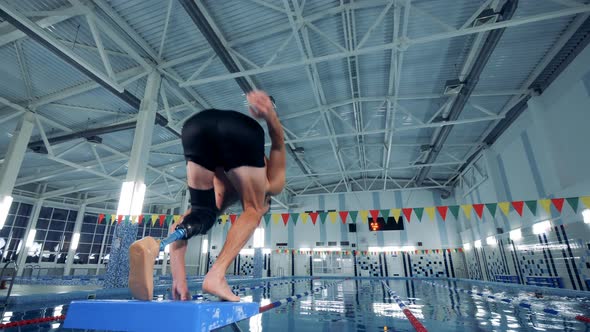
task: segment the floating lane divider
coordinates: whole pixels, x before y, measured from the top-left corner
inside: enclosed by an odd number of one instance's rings
[[[417,332],[428,332],[426,328],[422,324],[413,314],[409,309],[403,302],[399,297],[396,292],[391,289],[386,283],[382,281],[383,284],[387,290],[389,294],[393,298],[400,308],[404,314],[408,319]]]
[[[56,321],[60,321],[65,319],[65,315],[61,315],[59,316],[46,317],[31,319],[23,320],[0,324],[0,329],[30,325],[43,323],[48,322]]]
[[[471,290],[466,290],[461,288],[448,286],[449,285],[443,285],[424,280],[423,282],[435,287],[445,288],[446,289],[481,297],[484,301],[494,302],[498,301],[503,303],[512,305],[517,307],[521,307],[533,310],[537,310],[547,314],[564,318],[573,319],[586,323],[590,323],[590,317],[573,313],[563,312],[540,304],[530,303],[511,298],[507,298],[497,295],[480,292],[475,292]]]
[[[259,314],[267,311],[281,306],[287,303],[292,302],[305,296],[308,296],[315,293],[335,285],[341,283],[346,280],[350,280],[347,277],[346,279],[338,281],[333,282],[307,292],[302,293],[289,297],[276,301],[266,305],[259,308]],[[317,279],[311,279],[314,280],[319,280]]]
[[[305,279],[293,281],[290,281],[266,285],[266,283],[261,284],[256,286],[248,287],[237,288],[233,288],[232,291],[237,295],[246,291],[251,290],[264,289],[270,287],[278,286],[288,284],[292,284],[304,282],[308,282],[314,280],[318,280],[314,278],[315,279]],[[210,299],[205,297],[203,293],[200,293],[195,295],[191,298],[194,300],[201,299]]]

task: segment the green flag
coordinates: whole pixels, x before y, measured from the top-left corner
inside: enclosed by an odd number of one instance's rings
[[[497,203],[487,203],[489,204],[485,204],[488,210],[492,216],[492,217],[496,217],[495,216],[497,209]]]
[[[456,218],[454,219],[458,219],[459,213],[459,209],[461,208],[457,205],[453,205],[455,206],[449,206],[449,209],[454,217]]]
[[[537,212],[537,200],[528,200],[530,201],[526,201],[525,203],[531,212],[532,214],[536,216]]]
[[[296,225],[299,217],[300,213],[291,213],[291,220],[293,221],[294,225]]]
[[[171,215],[167,215],[165,220],[165,224],[168,226],[172,223],[173,219],[173,216]]]
[[[579,201],[579,197],[569,197],[571,198],[566,198],[566,200],[571,207],[575,213],[577,213]]]
[[[265,214],[264,217],[265,224],[268,228],[269,223],[271,219],[271,214],[269,213]]]
[[[421,222],[422,216],[423,216],[424,208],[414,208],[414,211],[416,215],[417,216],[419,221]]]
[[[356,223],[357,215],[358,215],[358,211],[349,211],[349,214],[352,221],[352,223]]]
[[[383,218],[386,223],[388,222],[389,215],[390,211],[389,209],[383,209],[385,210],[380,210],[382,218]]]
[[[326,220],[326,218],[328,214],[328,212],[319,212],[319,215],[321,223],[324,224]]]
[[[130,221],[130,217],[128,214],[126,217],[125,215],[124,222],[126,224],[128,224]]]

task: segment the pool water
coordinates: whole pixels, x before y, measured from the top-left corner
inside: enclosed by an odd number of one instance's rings
[[[562,312],[590,315],[590,297],[570,297],[544,294],[543,298],[538,298],[530,291],[505,287],[501,284],[484,284],[465,281],[386,279],[323,279],[296,278],[268,281],[252,280],[240,281],[236,288],[251,287],[259,285],[268,286],[262,289],[243,291],[239,293],[243,300],[257,302],[263,305],[329,284],[333,285],[311,295],[260,314],[238,324],[242,331],[280,331],[284,332],[301,331],[416,331],[397,304],[389,294],[384,282],[396,293],[419,321],[430,331],[590,331],[590,325],[571,319],[560,317],[494,300],[485,301],[481,296],[468,294],[441,287],[435,287],[431,283],[481,292],[485,292],[526,301],[530,303],[538,303]],[[52,305],[45,308],[15,308],[5,314],[3,322],[67,314],[67,306]],[[60,328],[61,323],[55,322],[7,329],[5,331],[74,331]],[[160,294],[160,298],[167,298],[166,294]],[[166,314],[162,313],[162,319],[166,319]],[[194,295],[200,290],[194,289]]]

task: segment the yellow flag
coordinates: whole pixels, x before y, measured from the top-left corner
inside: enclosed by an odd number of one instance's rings
[[[510,208],[510,203],[508,202],[499,202],[498,205],[500,209],[503,213],[505,216],[509,216]]]
[[[272,214],[272,219],[274,224],[278,224],[280,218],[280,214]]]
[[[306,224],[309,216],[309,214],[305,212],[301,213],[300,217],[303,224]]]
[[[229,216],[226,214],[222,214],[220,218],[221,218],[222,224],[223,226],[226,223]]]
[[[580,199],[584,205],[588,208],[590,208],[590,196],[582,196],[584,197],[580,197]]]
[[[471,214],[472,206],[471,204],[467,204],[465,205],[461,205],[462,210],[463,210],[465,215],[468,220],[471,220]]]
[[[435,207],[427,207],[424,209],[427,214],[432,222],[434,219],[435,211]]]
[[[328,215],[330,219],[333,225],[336,222],[337,212],[329,212]]]
[[[131,216],[131,220],[132,224],[135,224],[137,221],[138,216]]]
[[[174,215],[173,218],[174,223],[178,222],[178,220],[179,220],[181,216],[179,215]]]
[[[111,215],[111,220],[110,218],[111,226],[113,224],[116,218],[116,215]]]
[[[152,227],[155,225],[156,221],[159,217],[160,216],[155,214],[151,216],[151,223]]]
[[[547,213],[550,217],[551,215],[551,200],[549,199],[542,199],[538,201],[539,203]]]
[[[390,215],[395,218],[395,219],[397,223],[401,215],[401,209],[397,209],[397,208],[395,209],[391,209],[390,211]]]
[[[369,212],[368,210],[360,210],[359,212],[361,217],[362,223],[366,224],[368,220],[368,216]]]

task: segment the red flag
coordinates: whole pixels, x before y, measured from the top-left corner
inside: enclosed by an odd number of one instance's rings
[[[377,220],[379,216],[379,212],[381,211],[377,210],[370,210],[370,213],[374,221],[378,221]]]
[[[484,204],[473,204],[473,207],[476,212],[476,213],[481,220],[483,215]]]
[[[159,223],[160,227],[163,227],[166,217],[165,215],[160,215],[159,218]]]
[[[438,206],[437,209],[443,220],[444,221],[446,221],[447,211],[448,213],[448,206]]]
[[[402,211],[408,222],[409,223],[411,219],[412,209],[413,208],[402,208]]]
[[[553,204],[560,213],[562,212],[562,210],[564,203],[564,198],[558,198],[556,199],[551,199],[551,200]]]
[[[98,220],[98,224],[102,224],[101,223],[105,217],[105,215],[101,213],[100,215],[99,213]]]
[[[141,225],[144,218],[144,217],[143,215],[139,215],[137,221],[138,219],[138,225]]]
[[[522,217],[523,213],[524,201],[514,201],[516,202],[512,202],[512,205],[519,215]]]
[[[346,224],[346,222],[349,212],[347,211],[340,211],[339,214],[341,218],[343,224]]]
[[[309,215],[311,218],[313,225],[315,225],[316,224],[319,213],[317,212],[310,212]]]
[[[283,220],[284,225],[286,226],[288,222],[290,215],[289,213],[282,213],[281,216]]]
[[[117,223],[120,224],[121,224],[123,217],[123,215],[118,215]]]
[[[231,214],[230,217],[230,223],[233,225],[236,220],[238,216],[235,214]]]

